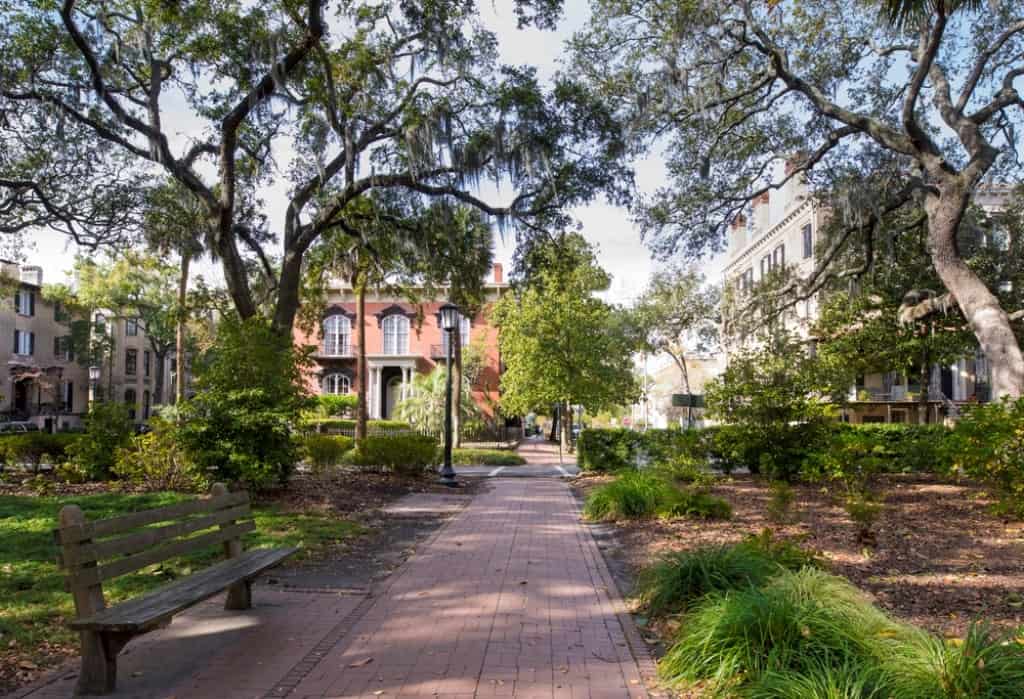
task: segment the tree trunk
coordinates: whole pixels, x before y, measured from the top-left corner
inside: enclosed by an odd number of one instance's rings
[[[923,353],[921,358],[920,379],[920,391],[918,403],[918,424],[926,424],[928,421],[928,410],[929,390],[930,376],[929,365],[927,359],[927,354]]]
[[[963,260],[957,247],[956,234],[969,201],[969,194],[958,179],[955,183],[943,183],[939,188],[939,194],[929,194],[924,204],[929,224],[928,246],[934,267],[946,288],[955,298],[991,366],[993,401],[1005,397],[1016,399],[1024,395],[1024,356],[1010,325],[1009,318],[999,302],[974,271],[969,268]]]
[[[688,395],[691,393],[688,375],[688,371],[685,360],[685,355],[682,353],[669,352],[670,355],[680,369],[684,393]],[[692,417],[692,406],[688,405],[686,408],[686,423],[688,428],[692,426],[693,422]]]
[[[457,325],[450,335],[449,339],[452,343],[453,361],[451,369],[452,373],[453,393],[452,410],[453,444],[455,448],[461,448],[461,403],[463,378],[462,372],[461,328]]]
[[[571,445],[570,434],[570,419],[568,409],[568,401],[561,404],[559,408],[560,424],[561,446],[563,453],[569,453]]]
[[[291,337],[296,314],[299,310],[303,251],[291,250],[286,253],[282,264],[278,282],[277,298],[274,310],[273,323],[274,329],[283,336]]]
[[[353,276],[353,286],[356,296],[356,356],[357,360],[356,375],[356,388],[357,398],[355,439],[357,446],[367,437],[367,423],[368,419],[367,406],[367,386],[368,382],[366,352],[365,323],[365,282],[358,273]]]
[[[185,326],[188,314],[187,303],[187,288],[190,269],[190,255],[184,250],[181,255],[181,268],[177,298],[178,310],[177,308],[175,349],[177,368],[175,380],[175,403],[180,404],[185,398],[186,383],[185,378]]]
[[[155,369],[154,388],[152,406],[162,404],[163,400],[164,382],[164,367],[166,362],[166,358],[170,348],[166,345],[159,349],[150,344],[153,351]]]
[[[554,442],[558,439],[560,424],[560,406],[556,405],[552,417],[551,428],[548,437],[548,441]]]

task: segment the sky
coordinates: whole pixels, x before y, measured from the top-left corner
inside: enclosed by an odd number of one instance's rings
[[[612,275],[612,285],[604,295],[607,301],[628,304],[642,291],[651,273],[659,263],[652,261],[627,210],[597,200],[572,212],[582,225],[582,233],[597,247],[599,263]],[[518,30],[511,0],[484,1],[479,3],[482,21],[498,35],[502,61],[507,63],[535,65],[542,79],[548,79],[558,70],[565,41],[589,20],[589,7],[586,0],[567,0],[562,21],[556,31]],[[66,237],[50,231],[33,233],[30,243],[33,249],[26,250],[27,261],[42,267],[46,283],[64,281],[77,251]],[[641,192],[653,192],[664,180],[664,161],[655,155],[635,164],[638,187]],[[283,225],[280,215],[285,209],[286,182],[282,176],[282,182],[262,193],[270,205],[272,230],[280,231]],[[504,240],[496,234],[495,259],[509,269],[514,251],[514,235],[509,233]],[[183,135],[196,126],[166,103],[165,125]],[[218,267],[207,262],[199,266],[198,272],[210,281],[223,279]],[[723,265],[719,259],[706,264],[704,271],[709,280],[718,280]]]

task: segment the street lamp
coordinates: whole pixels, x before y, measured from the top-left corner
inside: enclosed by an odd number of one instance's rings
[[[91,408],[95,400],[95,394],[97,386],[101,376],[101,367],[94,365],[89,367],[88,371],[89,381],[89,407]]]
[[[443,464],[441,472],[441,483],[450,487],[457,487],[455,471],[452,466],[452,446],[453,440],[452,413],[452,334],[459,322],[459,308],[451,303],[446,303],[439,310],[439,317],[441,327],[447,335],[446,361],[447,359],[446,380],[444,452]]]

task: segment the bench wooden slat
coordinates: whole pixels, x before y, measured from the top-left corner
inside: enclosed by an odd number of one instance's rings
[[[89,617],[71,621],[69,625],[72,629],[111,632],[140,632],[153,627],[183,610],[215,595],[238,582],[252,579],[296,552],[297,548],[281,548],[277,549],[254,549],[246,552],[239,557],[224,561],[166,585],[144,596],[132,599],[101,611]]]
[[[167,540],[188,535],[232,520],[246,518],[250,513],[250,507],[247,502],[209,515],[188,519],[169,525],[145,530],[116,539],[84,544],[64,545],[57,560],[65,569],[118,556],[138,553]]]
[[[158,508],[140,511],[107,519],[91,521],[79,526],[64,527],[54,531],[58,544],[68,544],[122,533],[145,526],[190,515],[206,512],[212,512],[250,501],[247,491],[240,491],[221,496],[200,498]]]
[[[252,520],[221,528],[212,532],[188,539],[180,540],[164,546],[120,559],[95,567],[73,569],[68,579],[70,588],[99,584],[103,581],[118,577],[165,560],[206,548],[214,544],[235,538],[255,530],[255,524]]]

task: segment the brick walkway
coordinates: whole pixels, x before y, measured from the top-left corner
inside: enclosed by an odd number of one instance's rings
[[[261,585],[254,595],[258,607],[248,614],[225,613],[207,603],[178,618],[170,628],[139,640],[121,664],[120,696],[231,699],[246,697],[343,698],[459,697],[628,698],[649,696],[643,682],[653,675],[653,665],[622,607],[595,542],[579,520],[578,508],[566,484],[556,479],[496,479],[414,556],[372,598],[276,591]],[[72,681],[66,679],[50,685],[33,697],[68,696]]]

